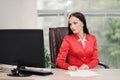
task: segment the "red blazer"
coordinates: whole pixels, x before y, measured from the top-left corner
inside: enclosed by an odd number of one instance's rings
[[[56,60],[56,65],[61,68],[68,69],[68,66],[73,65],[77,66],[78,68],[83,64],[85,64],[89,66],[89,68],[93,68],[97,66],[99,61],[98,56],[98,51],[97,44],[95,36],[90,34],[86,34],[86,40],[87,40],[85,44],[85,48],[83,48],[81,41],[78,41],[79,37],[75,34],[71,34],[73,35],[68,35],[64,37],[63,41],[60,48],[57,59]],[[67,57],[68,61],[66,63],[66,59]]]

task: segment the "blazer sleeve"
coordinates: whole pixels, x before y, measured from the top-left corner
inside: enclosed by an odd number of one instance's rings
[[[66,69],[68,69],[68,66],[70,66],[66,61],[67,56],[69,48],[69,46],[68,37],[64,37],[63,41],[59,50],[59,51],[56,61],[56,65],[61,68]]]
[[[90,68],[94,68],[98,65],[99,61],[98,56],[98,48],[96,38],[94,35],[93,40],[94,38],[93,42],[94,40],[93,50],[93,54],[91,60],[91,62],[87,64]]]

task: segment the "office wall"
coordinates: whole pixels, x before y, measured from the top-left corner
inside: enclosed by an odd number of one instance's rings
[[[37,16],[36,5],[36,0],[0,0],[0,29],[26,29],[37,28],[37,23],[36,25],[37,20]]]

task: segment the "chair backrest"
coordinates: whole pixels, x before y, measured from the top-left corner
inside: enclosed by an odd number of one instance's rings
[[[68,28],[66,27],[59,27],[55,28],[49,28],[49,38],[50,50],[51,62],[54,63],[55,63],[59,50],[61,44],[64,37],[64,36],[68,34]]]

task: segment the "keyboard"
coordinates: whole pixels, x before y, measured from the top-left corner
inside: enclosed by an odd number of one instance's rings
[[[39,70],[29,69],[20,69],[20,73],[26,74],[37,75],[45,76],[47,75],[51,75],[54,74],[50,71],[44,70],[45,69],[41,70],[43,69]]]

